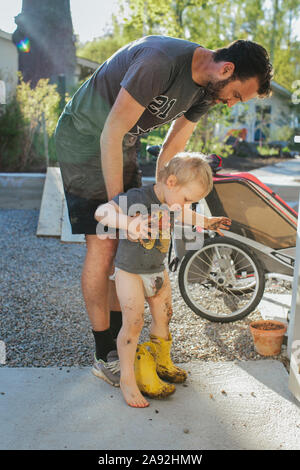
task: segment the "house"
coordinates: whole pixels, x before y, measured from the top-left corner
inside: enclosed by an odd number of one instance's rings
[[[288,90],[274,81],[271,82],[272,94],[269,98],[262,99],[258,98],[250,100],[246,103],[237,103],[231,110],[230,125],[226,127],[219,125],[216,126],[215,133],[220,138],[225,139],[227,135],[238,134],[241,139],[250,142],[267,141],[283,141],[288,140],[288,128],[292,129],[298,126],[298,119],[296,114],[295,107],[292,102],[292,93]]]
[[[87,59],[79,57],[76,57],[76,71],[75,73],[76,77],[76,81],[77,83],[83,80],[86,80],[89,76],[93,74],[96,69],[101,65],[97,62]]]
[[[18,69],[18,54],[17,49],[12,40],[12,35],[1,30],[0,31],[0,97],[0,104],[4,104],[10,100],[14,95],[17,84],[18,79],[17,75]]]

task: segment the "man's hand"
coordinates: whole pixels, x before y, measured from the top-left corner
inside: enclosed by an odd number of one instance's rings
[[[231,219],[230,219],[226,217],[208,217],[206,222],[205,225],[205,229],[215,231],[221,236],[225,236],[224,235],[220,230],[220,229],[225,230],[229,230],[230,228],[231,223]]]

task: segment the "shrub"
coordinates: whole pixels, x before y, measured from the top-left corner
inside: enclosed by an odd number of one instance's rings
[[[271,156],[279,155],[279,149],[274,147],[262,146],[258,146],[257,149],[258,153],[262,156]]]
[[[31,88],[29,82],[25,83],[20,73],[15,99],[5,107],[0,119],[0,171],[20,171],[29,170],[33,164],[45,167],[46,165],[44,153],[44,148],[42,144],[43,129],[42,124],[44,114],[46,131],[49,139],[49,148],[50,158],[55,159],[55,152],[53,142],[53,135],[60,112],[59,108],[60,96],[56,89],[56,85],[50,84],[48,79],[40,79],[35,88]]]
[[[22,155],[25,130],[25,121],[18,102],[15,97],[10,103],[6,105],[3,111],[0,115],[0,171],[17,171],[22,169],[21,160],[20,156]]]

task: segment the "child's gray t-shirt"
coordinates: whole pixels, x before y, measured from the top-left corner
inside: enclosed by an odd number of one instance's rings
[[[155,240],[154,246],[150,249],[145,247],[154,244],[146,240],[136,242],[121,238],[122,231],[120,231],[120,238],[116,255],[114,262],[115,266],[128,272],[139,274],[143,274],[161,272],[165,270],[164,260],[168,251],[170,240],[170,230],[168,230],[168,237],[163,239],[161,230],[159,235]],[[166,213],[173,214],[168,210],[167,206],[162,204],[157,197],[154,191],[154,184],[150,184],[152,185],[129,189],[126,193],[120,193],[112,199],[122,210],[127,215],[134,216],[138,211],[143,215],[147,209],[149,215],[152,208],[152,214],[160,208]]]

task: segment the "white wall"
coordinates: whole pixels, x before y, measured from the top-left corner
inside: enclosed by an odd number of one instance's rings
[[[18,54],[17,49],[11,39],[11,35],[0,30],[0,80],[4,80],[6,87],[6,101],[10,100],[14,94],[17,84],[18,58]]]

